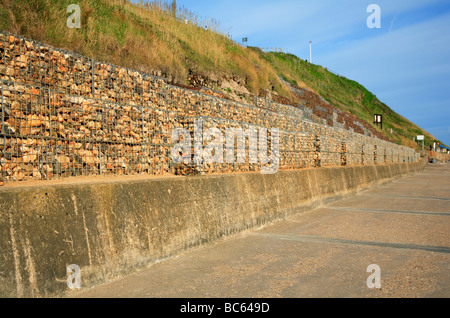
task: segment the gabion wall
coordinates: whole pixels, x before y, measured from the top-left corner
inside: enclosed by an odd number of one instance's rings
[[[1,92],[0,135],[0,184],[31,179],[50,179],[74,176],[104,175],[220,173],[260,170],[261,164],[247,161],[242,163],[174,164],[170,153],[177,142],[171,139],[174,129],[184,128],[192,132],[192,124],[195,119],[202,119],[205,128],[217,127],[225,134],[227,128],[279,129],[279,169],[292,169],[338,165],[376,164],[416,161],[419,156],[413,149],[338,128],[315,123],[306,120],[301,108],[276,103],[258,98],[254,105],[248,105],[203,94],[166,83],[164,79],[121,67],[99,62],[89,58],[3,32],[0,36],[0,88]]]

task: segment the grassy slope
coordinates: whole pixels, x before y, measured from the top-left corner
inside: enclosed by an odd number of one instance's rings
[[[395,112],[364,87],[355,81],[337,75],[318,65],[311,64],[291,54],[273,53],[268,54],[260,52],[261,57],[267,60],[277,71],[281,75],[289,82],[298,86],[305,84],[311,89],[329,102],[342,110],[346,111],[369,123],[373,123],[373,114],[383,114],[383,132],[390,140],[413,147],[417,146],[412,137],[419,135],[425,135],[425,144],[432,144],[436,139],[430,134],[405,118]],[[376,126],[378,131],[382,130]]]
[[[1,7],[0,16],[0,29],[38,40],[55,46],[65,48],[107,62],[149,72],[156,70],[171,74],[179,83],[185,83],[191,69],[203,75],[222,72],[247,78],[247,85],[252,93],[256,93],[271,80],[280,93],[286,93],[286,88],[282,86],[274,70],[266,63],[260,63],[258,55],[239,46],[224,36],[198,27],[193,24],[182,23],[161,11],[161,5],[133,5],[126,1],[112,0],[29,0],[25,1],[9,0],[0,0]],[[82,12],[81,29],[70,29],[66,27],[66,20],[69,15],[66,11],[67,6],[72,3],[79,4]]]
[[[311,89],[342,110],[350,112],[371,124],[375,112],[384,114],[386,123],[384,131],[391,140],[413,147],[412,136],[424,133],[427,145],[434,141],[434,137],[394,112],[358,83],[335,75],[316,65],[311,65],[293,55],[277,53],[263,53],[259,50],[250,48],[246,49],[239,46],[220,33],[220,28],[210,23],[215,32],[207,31],[192,24],[181,23],[163,11],[165,7],[164,2],[157,5],[133,5],[124,0],[0,0],[0,30],[4,30],[85,55],[107,62],[147,72],[158,70],[171,75],[179,83],[188,84],[188,76],[192,72],[206,76],[213,74],[232,74],[245,79],[247,88],[251,93],[258,94],[262,89],[273,90],[280,95],[294,100],[288,89],[280,80],[279,76],[299,86]],[[70,29],[66,27],[66,20],[69,15],[66,11],[67,6],[73,3],[80,5],[82,16],[81,29]],[[196,15],[184,10],[177,13],[192,21],[197,19]],[[390,134],[390,128],[395,132]]]

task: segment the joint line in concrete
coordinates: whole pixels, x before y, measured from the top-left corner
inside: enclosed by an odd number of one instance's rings
[[[331,243],[353,245],[373,246],[378,247],[391,248],[400,249],[421,250],[433,252],[444,253],[450,253],[450,247],[438,246],[432,246],[412,244],[396,243],[383,242],[369,241],[359,241],[342,239],[321,237],[317,236],[299,235],[285,235],[271,234],[255,233],[256,235],[286,240],[303,242],[318,243]]]
[[[347,211],[365,212],[382,213],[391,213],[412,214],[429,215],[446,216],[450,216],[450,211],[446,212],[440,212],[418,211],[408,211],[394,210],[372,209],[361,208],[343,207],[325,207],[328,209]]]

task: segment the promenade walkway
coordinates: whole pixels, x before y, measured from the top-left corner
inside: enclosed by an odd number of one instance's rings
[[[444,164],[429,164],[422,173],[396,180],[387,184],[361,192],[354,196],[302,213],[283,221],[205,246],[151,266],[134,274],[113,282],[78,292],[74,297],[106,297],[225,298],[279,297],[283,298],[318,297],[439,297],[450,298],[450,163]],[[380,282],[380,289],[366,283],[370,275],[369,283]],[[371,264],[380,271],[366,271]]]

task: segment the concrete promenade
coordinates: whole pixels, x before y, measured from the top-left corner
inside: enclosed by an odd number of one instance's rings
[[[210,244],[156,264],[119,280],[68,295],[75,297],[85,297],[216,298],[248,298],[359,297],[431,297],[450,298],[450,164],[428,164],[424,171],[359,193],[354,196],[294,216],[289,219]],[[369,288],[366,281],[372,273],[366,271],[371,263],[379,266],[381,288]]]

